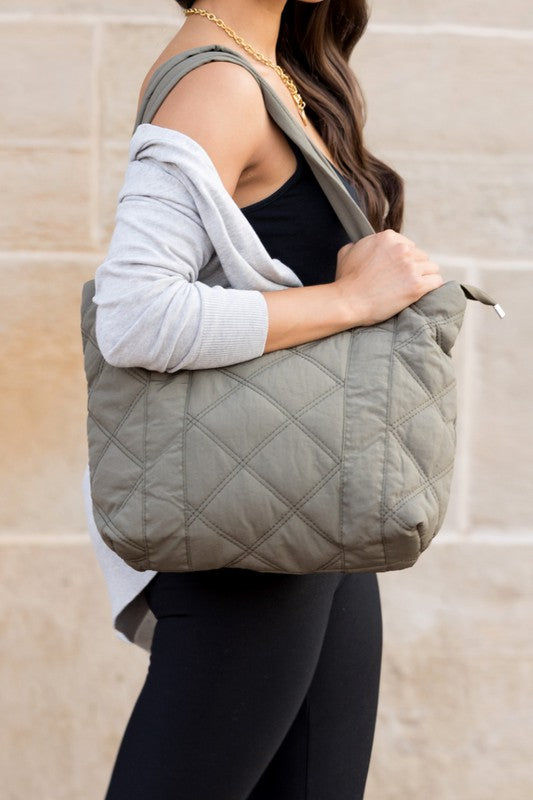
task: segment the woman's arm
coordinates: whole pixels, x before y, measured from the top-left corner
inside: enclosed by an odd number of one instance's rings
[[[267,304],[269,321],[264,353],[293,346],[322,338],[358,325],[363,316],[347,307],[336,283],[327,283],[318,285],[285,289],[281,291],[262,293]]]
[[[199,270],[213,257],[213,247],[187,190],[159,163],[151,159],[130,162],[119,197],[114,228],[106,258],[95,272],[96,337],[105,360],[116,367],[142,367],[163,372],[227,365],[250,359],[262,354],[268,328],[268,314],[265,300],[259,291],[233,289],[207,285],[198,279]]]

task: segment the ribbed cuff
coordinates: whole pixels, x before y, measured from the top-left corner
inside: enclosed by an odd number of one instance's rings
[[[201,289],[202,306],[201,337],[198,358],[198,368],[208,368],[237,363],[255,358],[263,354],[267,336],[269,320],[267,302],[259,290],[245,290],[226,288],[219,286],[208,287],[197,284]]]

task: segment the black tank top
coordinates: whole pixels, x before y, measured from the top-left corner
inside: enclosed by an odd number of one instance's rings
[[[287,139],[297,159],[297,167],[292,176],[271,195],[255,203],[245,206],[241,210],[258,235],[270,256],[278,259],[293,269],[305,286],[333,282],[335,275],[337,251],[351,239],[342,226],[301,151],[291,140]],[[356,202],[360,203],[356,190],[348,180],[335,168],[337,173]]]

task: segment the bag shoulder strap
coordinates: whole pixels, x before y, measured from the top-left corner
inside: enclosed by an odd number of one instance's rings
[[[229,48],[218,45],[207,45],[186,50],[174,56],[159,66],[151,76],[140,104],[135,123],[134,132],[139,124],[151,122],[162,102],[180,79],[194,68],[212,61],[224,60],[239,64],[248,70],[255,78],[260,86],[268,113],[285,134],[298,146],[313,172],[344,228],[352,241],[357,241],[364,236],[375,232],[359,205],[353,199],[329,161],[306,135],[301,127],[293,118],[270,85],[243,56]]]

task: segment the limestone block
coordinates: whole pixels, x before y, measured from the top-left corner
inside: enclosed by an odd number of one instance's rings
[[[380,0],[372,3],[371,21],[379,23],[414,24],[430,24],[443,23],[463,25],[525,29],[532,29],[531,5],[529,0],[511,0],[504,4],[495,0],[478,0],[478,2],[464,2],[464,0],[411,0]]]
[[[471,515],[474,525],[512,528],[519,526],[531,529],[533,517],[533,431],[531,408],[531,400],[533,389],[533,360],[531,356],[531,343],[533,339],[532,289],[533,263],[530,271],[522,271],[503,270],[482,272],[480,278],[487,290],[499,300],[508,315],[504,320],[482,318],[482,309],[475,309],[475,382],[472,406],[475,410],[471,427]]]
[[[146,671],[147,654],[136,647],[120,641],[113,632],[104,583],[90,545],[82,535],[79,543],[65,542],[34,544],[5,544],[0,534],[0,678],[2,686],[0,740],[0,769],[2,776],[2,796],[11,800],[83,800],[103,798],[118,745]]]
[[[527,701],[533,688],[533,648],[529,631],[533,596],[532,567],[533,543],[513,546],[500,536],[491,543],[473,538],[467,542],[444,536],[434,542],[412,569],[379,575],[384,625],[384,655],[378,719],[366,797],[370,800],[402,800],[406,797],[423,800],[496,800],[501,797],[528,800],[533,790],[529,751],[533,724]]]
[[[130,138],[135,120],[141,85],[147,73],[164,48],[177,32],[179,28],[179,18],[175,25],[171,23],[158,25],[148,24],[141,26],[126,24],[109,24],[105,26],[102,61],[100,76],[101,108],[101,128],[103,137],[122,141]]]
[[[0,418],[2,422],[2,458],[0,462],[0,482],[5,500],[0,505],[0,529],[43,532],[85,529],[85,520],[82,502],[81,481],[87,458],[86,427],[86,387],[83,369],[79,313],[82,283],[94,275],[92,259],[57,259],[44,257],[28,260],[3,258],[0,268],[0,359],[3,370],[0,398]]]
[[[2,99],[2,136],[4,140],[14,138],[86,139],[89,135],[91,120],[91,89],[92,32],[89,26],[29,21],[25,22],[3,22],[0,26],[0,95]]]
[[[450,255],[477,256],[493,259],[526,258],[530,255],[533,236],[533,171],[531,159],[462,156],[430,157],[403,156],[391,154],[391,159],[385,158],[405,180],[406,206],[405,227],[409,234],[422,248]]]
[[[368,102],[367,142],[371,150],[380,150],[423,153],[454,152],[485,154],[497,154],[512,151],[517,155],[531,153],[530,134],[533,123],[533,99],[529,78],[533,69],[533,49],[530,41],[430,34],[426,35],[394,34],[374,31],[368,33],[356,48],[350,63],[360,82]]]
[[[117,15],[121,15],[127,18],[138,16],[163,17],[171,17],[174,13],[178,17],[180,8],[174,0],[128,0],[93,0],[88,5],[87,0],[1,0],[0,12],[12,13],[19,12],[29,12],[42,15],[59,13],[66,14]]]
[[[0,149],[0,173],[2,177],[2,194],[0,200],[0,248],[7,249],[69,250],[91,247],[91,206],[90,202],[91,182],[90,175],[91,163],[89,150],[81,145],[71,145],[62,150],[56,147],[41,146],[33,148],[14,145]]]

